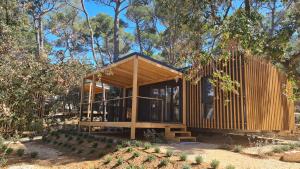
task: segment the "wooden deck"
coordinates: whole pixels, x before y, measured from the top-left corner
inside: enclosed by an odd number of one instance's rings
[[[80,121],[79,124],[81,126],[102,127],[118,127],[131,128],[132,123],[130,122],[98,122],[92,121],[94,122],[86,121]],[[186,126],[182,124],[168,123],[163,123],[145,122],[137,122],[134,124],[135,128],[185,128]]]

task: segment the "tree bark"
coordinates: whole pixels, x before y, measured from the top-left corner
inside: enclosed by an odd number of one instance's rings
[[[251,6],[250,8],[251,4],[250,6],[250,0],[246,0],[244,1],[245,5],[245,10],[248,17],[250,17],[251,13]]]
[[[81,0],[81,3],[82,9],[85,15],[87,23],[88,23],[89,32],[90,32],[91,41],[90,43],[92,51],[93,58],[95,62],[97,69],[98,67],[98,63],[95,52],[94,45],[94,41],[93,30],[91,26],[88,13],[86,9],[85,10],[84,0]]]
[[[114,31],[113,38],[114,48],[114,52],[113,61],[116,62],[114,61],[118,60],[119,56],[119,16],[121,3],[120,0],[116,0],[115,2],[116,4],[115,8],[114,23]]]
[[[140,50],[140,53],[143,53],[143,49],[141,41],[141,33],[138,21],[135,21],[136,24],[137,38]]]

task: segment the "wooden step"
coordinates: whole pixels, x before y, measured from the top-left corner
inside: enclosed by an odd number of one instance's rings
[[[196,142],[196,137],[190,137],[192,136],[188,137],[176,137],[177,141],[180,142]]]
[[[174,133],[175,138],[176,137],[181,137],[179,136],[186,137],[190,137],[191,136],[191,132],[187,131],[174,131],[170,133]]]

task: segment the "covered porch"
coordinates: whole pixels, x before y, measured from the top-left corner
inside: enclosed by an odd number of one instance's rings
[[[81,91],[80,116],[79,125],[91,127],[113,127],[130,128],[130,138],[135,139],[135,133],[137,128],[160,128],[168,130],[171,128],[186,128],[186,103],[185,82],[182,73],[171,67],[150,58],[136,53],[134,53],[123,58],[118,61],[90,74],[83,78]]]

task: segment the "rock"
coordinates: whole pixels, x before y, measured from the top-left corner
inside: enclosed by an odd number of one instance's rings
[[[289,162],[296,162],[300,163],[300,152],[296,151],[298,152],[293,152],[285,153],[285,154],[281,156],[280,160],[282,161]]]

